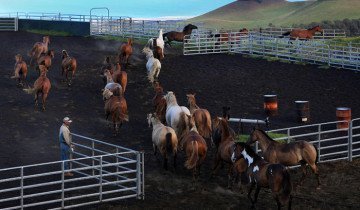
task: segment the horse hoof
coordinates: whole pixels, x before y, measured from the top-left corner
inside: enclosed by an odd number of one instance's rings
[[[321,190],[321,188],[322,187],[318,186],[317,185],[316,190]]]

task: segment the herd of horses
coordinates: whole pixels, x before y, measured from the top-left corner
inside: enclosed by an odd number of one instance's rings
[[[142,51],[147,59],[146,66],[149,83],[153,88],[155,95],[152,100],[153,112],[147,115],[148,125],[152,127],[152,142],[155,156],[159,152],[163,158],[163,168],[168,170],[167,160],[172,156],[174,170],[177,166],[177,157],[179,152],[183,152],[186,158],[183,166],[192,171],[193,181],[197,183],[200,173],[200,168],[211,151],[214,155],[214,166],[210,178],[216,175],[221,165],[228,164],[228,188],[240,179],[242,185],[248,185],[248,197],[254,207],[261,188],[269,188],[279,208],[287,204],[291,208],[293,186],[287,167],[300,164],[303,172],[303,176],[298,184],[302,185],[307,173],[306,165],[309,165],[317,178],[317,188],[320,188],[319,171],[317,165],[317,149],[311,144],[305,141],[300,141],[282,144],[273,140],[262,129],[254,128],[250,135],[249,140],[245,143],[237,142],[235,133],[229,125],[228,107],[223,107],[223,116],[212,118],[208,110],[197,105],[194,92],[187,94],[187,106],[179,105],[174,91],[165,91],[159,80],[159,75],[161,67],[161,60],[165,59],[164,52],[165,44],[171,45],[172,41],[184,42],[184,36],[190,34],[193,29],[198,29],[194,25],[188,24],[181,33],[173,31],[165,33],[160,29],[158,37],[151,38],[144,47]],[[117,63],[113,64],[107,56],[101,69],[104,85],[102,92],[104,103],[105,119],[111,118],[115,136],[118,132],[123,123],[129,121],[129,117],[125,95],[128,80],[126,71],[122,67],[122,63],[126,70],[133,51],[133,43],[131,38],[119,47]],[[42,107],[45,111],[46,99],[51,88],[51,83],[46,74],[51,68],[54,51],[49,50],[50,38],[44,35],[42,42],[35,43],[29,54],[31,58],[30,65],[34,59],[36,63],[34,69],[39,69],[39,76],[32,86],[23,90],[30,94],[35,94],[35,105],[37,105],[39,95],[42,95]],[[67,83],[70,87],[77,68],[77,62],[75,58],[70,56],[67,51],[63,49],[61,68]],[[18,79],[18,84],[22,86],[26,85],[27,65],[22,56],[18,54],[15,58],[16,62],[14,68],[15,74],[12,78]],[[258,141],[262,152],[262,158],[255,152],[250,145]],[[305,32],[294,32],[289,33],[290,36],[305,36]],[[241,29],[239,33],[248,33],[247,29]],[[253,199],[251,194],[255,187],[255,194]],[[309,33],[322,29],[314,28]],[[70,80],[68,74],[72,75]],[[225,42],[226,37],[222,37]]]

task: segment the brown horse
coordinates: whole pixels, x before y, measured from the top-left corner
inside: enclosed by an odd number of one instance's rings
[[[170,42],[171,43],[173,41],[183,42],[184,40],[184,36],[187,35],[191,34],[193,29],[198,29],[198,27],[194,25],[190,24],[189,24],[184,27],[182,32],[171,31],[163,34],[163,39],[164,41],[166,37],[167,39],[167,41],[165,41],[165,44],[169,44],[167,45],[171,46]]]
[[[66,81],[68,84],[68,86],[71,86],[71,83],[76,71],[77,67],[77,62],[75,58],[69,56],[66,50],[62,50],[62,75],[64,75],[65,73]],[[68,77],[68,73],[71,72],[71,78],[69,81]]]
[[[43,65],[48,69],[46,70],[49,70],[51,66],[52,62],[53,57],[54,59],[54,55],[55,55],[53,50],[50,50],[46,53],[42,53],[38,59],[37,58],[37,62],[38,66]],[[39,75],[40,73],[40,68],[39,70]]]
[[[129,63],[129,57],[132,55],[133,51],[132,47],[133,43],[131,38],[128,38],[128,39],[127,43],[123,43],[119,49],[120,53],[119,54],[119,62],[122,62],[126,64],[124,65],[128,65]]]
[[[103,94],[105,98],[106,99],[104,108],[105,112],[105,118],[107,121],[110,114],[113,125],[114,131],[114,135],[118,134],[119,133],[119,129],[122,125],[124,122],[129,121],[127,105],[126,99],[122,96],[114,96],[112,92],[110,90],[106,89],[105,89]]]
[[[25,62],[20,54],[17,54],[15,57],[15,62],[16,60],[14,67],[14,76],[10,77],[13,79],[18,79],[18,83],[21,87],[22,86],[25,84],[25,80],[28,72],[28,70],[26,62]]]
[[[289,173],[284,165],[278,164],[273,164],[269,163],[264,160],[252,150],[250,146],[244,143],[236,143],[234,147],[231,159],[234,162],[241,158],[245,159],[247,163],[247,175],[249,178],[250,183],[250,187],[248,191],[248,197],[252,204],[252,209],[257,201],[259,192],[262,187],[269,188],[271,191],[273,196],[277,203],[278,209],[282,209],[280,207],[288,203],[288,208],[291,209],[292,195],[291,196],[292,189],[292,185]],[[251,198],[251,193],[255,186],[256,188],[254,199]]]
[[[160,122],[160,121],[156,115],[157,114],[148,114],[147,118],[149,126],[153,126],[152,136],[152,140],[154,152],[155,156],[158,149],[159,151],[164,158],[163,166],[166,171],[168,169],[167,164],[167,162],[168,156],[169,158],[172,153],[173,157],[173,165],[176,170],[176,162],[177,154],[178,140],[175,132],[173,128],[166,126]]]
[[[316,32],[321,32],[319,33],[323,34],[323,29],[319,26],[315,26],[315,27],[308,29],[294,29],[290,31],[283,33],[281,37],[280,35],[281,39],[284,36],[290,35],[290,39],[292,40],[299,39],[303,39],[307,40],[312,39]]]
[[[160,121],[164,124],[166,123],[166,117],[165,119],[167,105],[166,103],[166,99],[164,98],[165,94],[163,90],[163,89],[158,81],[157,81],[155,82],[154,83],[154,87],[155,95],[152,100],[155,112]]]
[[[210,140],[211,136],[212,128],[211,121],[211,117],[209,111],[206,109],[202,109],[196,104],[195,95],[196,94],[186,94],[187,98],[190,112],[193,117],[195,121],[195,124],[197,128],[200,135],[205,139],[206,139]]]
[[[189,118],[190,126],[190,131],[182,137],[181,144],[182,144],[185,151],[187,160],[186,159],[185,166],[186,168],[193,171],[193,181],[196,182],[200,173],[200,168],[206,157],[207,151],[207,147],[206,143],[204,139],[198,132],[195,125],[194,118],[193,120],[191,116],[185,116]]]
[[[48,95],[51,88],[51,84],[49,79],[48,79],[46,75],[47,71],[46,72],[46,67],[42,66],[40,66],[41,74],[38,78],[34,83],[33,88],[22,89],[27,93],[30,94],[35,94],[35,106],[38,106],[38,98],[41,93],[42,97],[42,108],[44,112],[46,110],[45,106]]]
[[[249,139],[247,143],[250,144],[255,143],[257,140],[262,151],[262,154],[265,160],[271,163],[279,163],[283,164],[287,166],[292,166],[296,165],[300,163],[303,173],[303,175],[300,181],[301,186],[307,174],[306,165],[308,164],[311,168],[314,174],[316,175],[318,184],[317,188],[320,189],[320,184],[319,173],[317,165],[317,155],[318,157],[317,149],[312,144],[305,141],[300,141],[292,142],[287,144],[283,144],[275,141],[270,137],[262,130],[258,129],[254,129],[251,134]]]
[[[43,42],[36,42],[33,47],[31,51],[29,53],[30,58],[31,56],[30,65],[32,64],[32,59],[34,59],[34,57],[37,61],[42,53],[46,54],[48,51],[48,46],[50,43],[50,37],[48,36],[44,36],[43,38]]]
[[[127,83],[127,74],[126,72],[121,70],[121,66],[120,63],[117,63],[116,65],[116,69],[113,74],[112,77],[113,77],[113,81],[116,83],[120,84],[122,88],[122,93],[123,95],[126,89]]]
[[[220,124],[221,118],[217,117],[212,120],[212,140],[211,144],[217,148],[218,148],[219,142],[220,144],[222,134]],[[231,127],[227,127],[229,128],[230,135],[234,137],[235,139],[235,132]],[[230,117],[230,116],[226,114],[229,112],[223,113],[223,118],[227,120],[227,122]],[[230,109],[230,107],[225,107],[228,108]],[[223,106],[223,110],[224,112],[224,108]]]

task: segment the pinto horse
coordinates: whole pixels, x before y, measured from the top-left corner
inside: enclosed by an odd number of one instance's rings
[[[147,61],[146,66],[148,75],[148,79],[152,84],[156,78],[158,78],[161,68],[161,64],[159,60],[155,58],[154,57],[153,53],[151,49],[147,47],[146,47],[141,51],[146,55]]]
[[[166,117],[165,119],[166,111],[166,107],[167,107],[165,98],[164,97],[165,93],[164,93],[163,89],[158,81],[154,82],[154,87],[155,95],[152,100],[152,101],[154,108],[156,114],[159,119],[163,124],[166,123]]]
[[[196,126],[200,135],[205,139],[210,139],[211,137],[212,128],[211,121],[211,117],[209,111],[206,109],[202,109],[196,104],[195,95],[196,94],[186,94],[187,98],[190,112],[193,117],[195,121]]]
[[[311,144],[306,141],[300,141],[292,142],[287,144],[283,144],[275,141],[270,137],[262,130],[258,129],[254,129],[251,134],[247,144],[251,144],[257,141],[259,142],[259,145],[262,151],[262,154],[265,160],[271,163],[279,163],[283,164],[287,166],[292,166],[296,165],[300,163],[303,173],[303,175],[300,181],[301,186],[304,180],[307,175],[306,165],[308,164],[317,178],[317,189],[320,189],[320,184],[319,173],[317,165],[317,155],[318,157],[317,149]]]
[[[173,128],[166,126],[160,122],[161,121],[157,118],[156,114],[148,114],[147,118],[149,126],[153,125],[152,138],[154,153],[155,156],[158,149],[160,153],[164,158],[163,166],[166,171],[168,169],[167,164],[167,162],[168,156],[169,158],[172,153],[173,157],[173,165],[176,170],[176,162],[177,154],[178,140],[175,132]]]
[[[290,35],[290,40],[303,39],[307,40],[312,39],[316,32],[321,32],[319,33],[323,34],[323,29],[319,26],[315,26],[315,27],[307,29],[294,29],[290,31],[284,33],[279,37],[281,38],[285,36]]]
[[[121,70],[121,66],[120,63],[117,63],[116,65],[116,69],[113,74],[112,77],[114,82],[120,84],[122,88],[122,93],[123,95],[126,89],[127,83],[127,74],[126,72]]]
[[[129,57],[132,55],[133,51],[132,47],[133,43],[131,38],[128,38],[128,39],[127,43],[122,44],[120,48],[119,49],[120,53],[119,54],[119,62],[122,62],[126,64],[124,65],[128,65],[129,63]]]
[[[181,147],[184,148],[186,155],[187,159],[185,163],[185,167],[188,169],[193,171],[193,181],[196,182],[200,174],[200,168],[206,157],[207,151],[207,146],[206,142],[202,136],[198,133],[195,123],[194,119],[189,115],[185,116],[188,118],[189,123],[190,131],[183,136],[182,139]]]
[[[69,56],[66,50],[62,50],[62,75],[64,75],[65,73],[66,81],[68,84],[68,86],[71,86],[71,83],[76,71],[77,67],[77,62],[75,58]],[[68,77],[68,73],[71,72],[71,78],[69,81]]]
[[[184,116],[186,115],[190,115],[190,112],[188,108],[184,106],[179,106],[175,95],[172,91],[169,91],[164,97],[166,101],[167,105],[166,112],[166,119],[167,125],[173,128],[176,132],[177,136],[181,143],[182,136],[187,133],[189,124],[188,117]]]
[[[244,143],[240,142],[234,145],[232,154],[230,159],[234,162],[241,158],[245,159],[247,163],[247,174],[249,178],[250,183],[250,187],[248,191],[248,197],[252,204],[252,209],[257,201],[259,192],[262,187],[269,188],[271,191],[273,196],[277,203],[278,209],[282,209],[280,208],[288,202],[288,208],[291,209],[292,195],[291,196],[292,189],[292,185],[289,173],[284,165],[278,164],[272,164],[264,160],[252,150],[250,146]],[[255,186],[256,188],[254,199],[251,198],[251,193]]]
[[[44,53],[46,54],[48,51],[48,46],[50,43],[50,37],[48,36],[44,36],[42,42],[36,42],[33,46],[32,50],[30,51],[28,55],[31,57],[30,64],[31,66],[32,62],[32,59],[34,59],[38,60],[41,54]]]
[[[34,83],[33,88],[22,89],[27,93],[30,94],[35,94],[35,100],[34,98],[35,104],[35,106],[38,106],[38,98],[41,93],[42,96],[42,110],[44,111],[46,110],[45,103],[46,105],[46,100],[48,96],[49,92],[51,88],[51,84],[49,79],[47,78],[46,74],[47,72],[46,67],[42,66],[40,66],[41,74],[38,78]]]
[[[198,29],[198,27],[194,25],[190,24],[189,24],[184,27],[182,32],[171,31],[163,34],[163,39],[167,38],[167,41],[164,43],[169,45],[170,47],[171,45],[170,43],[173,41],[183,42],[184,40],[184,36],[187,35],[191,34],[193,29]]]
[[[42,53],[40,57],[37,60],[37,62],[38,66],[43,65],[48,69],[46,70],[49,70],[52,64],[52,59],[54,58],[54,54],[55,55],[53,50],[50,50],[46,53]],[[40,73],[40,68],[39,70],[39,75]]]
[[[160,60],[162,60],[164,57],[164,46],[163,31],[164,30],[160,29],[158,38],[150,38],[146,46],[153,50],[154,56],[156,58]]]
[[[28,71],[28,69],[25,61],[23,61],[22,55],[18,54],[15,56],[15,62],[16,60],[14,67],[14,76],[10,77],[13,79],[18,79],[18,84],[22,86],[24,85],[25,81]]]

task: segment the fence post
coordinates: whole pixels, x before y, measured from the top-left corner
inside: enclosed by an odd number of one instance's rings
[[[136,173],[137,177],[136,181],[137,185],[137,199],[141,199],[141,155],[139,151],[137,154],[136,171],[137,171]]]
[[[144,165],[145,164],[144,157],[144,151],[141,152],[142,160],[142,198],[144,201],[145,197],[145,184]]]
[[[119,150],[120,149],[116,148],[116,156],[115,154],[116,160],[116,171],[117,175],[116,178],[118,182],[119,180],[119,175],[118,177],[119,169],[119,157],[118,159]]]
[[[91,144],[92,152],[92,176],[96,175],[95,174],[94,166],[95,164],[95,160],[94,159],[95,153],[94,148],[95,150],[95,144],[93,140],[92,142],[92,146]]]
[[[21,209],[23,209],[24,201],[23,197],[24,195],[24,191],[23,187],[24,181],[23,176],[24,178],[24,167],[21,167],[21,173],[20,171],[21,175],[21,179],[20,183],[21,191]]]
[[[102,202],[102,186],[103,182],[102,178],[103,172],[102,173],[103,168],[102,164],[103,156],[100,156],[100,170],[99,185],[100,183],[99,190],[99,201]]]
[[[352,159],[352,142],[353,142],[352,138],[353,130],[352,131],[353,125],[353,121],[352,119],[349,123],[348,134],[348,143],[349,141],[348,150],[348,159],[351,163]]]
[[[321,124],[319,124],[318,127],[318,149],[317,147],[318,151],[318,160],[316,161],[320,162],[321,148]]]
[[[290,129],[287,129],[287,143],[290,143]]]
[[[62,192],[61,197],[61,206],[63,210],[64,208],[64,161],[62,161],[61,168],[62,168],[61,181],[62,181],[61,188]]]

